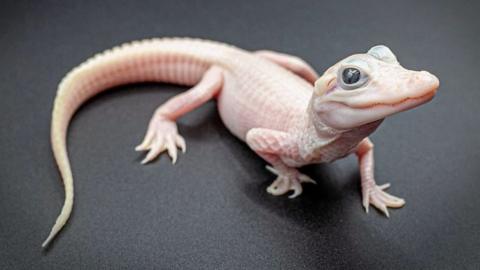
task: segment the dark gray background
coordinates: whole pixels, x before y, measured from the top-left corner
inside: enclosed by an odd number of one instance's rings
[[[478,269],[480,265],[480,196],[480,132],[479,105],[480,99],[479,56],[480,32],[479,5],[471,1],[460,2],[377,1],[335,1],[330,3],[286,1],[228,3],[220,1],[152,1],[148,2],[100,1],[62,3],[58,1],[2,1],[0,15],[0,147],[2,155],[0,173],[0,269],[128,269],[139,268],[162,269],[403,269],[407,268],[426,269]],[[391,211],[391,218],[387,219],[374,210],[366,215],[361,206],[358,166],[353,156],[328,165],[310,166],[302,170],[320,182],[317,186],[306,186],[303,196],[293,200],[268,195],[265,190],[274,177],[264,169],[264,162],[225,129],[212,102],[179,120],[179,129],[187,140],[188,150],[173,167],[165,156],[151,165],[140,166],[141,155],[132,149],[142,139],[149,119],[155,107],[186,88],[169,85],[147,84],[123,86],[92,99],[75,116],[69,132],[69,150],[77,189],[74,212],[66,227],[46,253],[39,248],[57,217],[64,197],[63,190],[50,149],[49,134],[51,110],[57,84],[68,71],[95,53],[130,40],[164,36],[191,36],[219,40],[252,50],[268,48],[297,55],[307,60],[320,72],[342,58],[380,43],[389,45],[406,68],[429,70],[440,78],[441,88],[432,103],[388,119],[372,137],[376,145],[376,178],[379,183],[392,182],[391,193],[406,198],[407,204],[403,209]]]

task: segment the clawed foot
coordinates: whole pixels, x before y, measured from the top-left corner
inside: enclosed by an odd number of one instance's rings
[[[375,207],[381,211],[388,217],[389,217],[388,207],[393,208],[398,208],[402,207],[405,203],[404,199],[399,198],[395,196],[391,195],[384,191],[386,189],[390,187],[389,183],[379,186],[374,183],[368,183],[365,188],[362,188],[363,206],[368,214],[369,204],[371,204]]]
[[[164,151],[167,150],[168,154],[171,157],[173,165],[177,159],[177,146],[184,152],[186,151],[186,146],[185,141],[182,136],[178,134],[177,126],[175,122],[161,117],[156,117],[151,120],[149,127],[145,137],[142,143],[135,148],[136,151],[149,151],[145,158],[141,163],[145,164],[151,161]]]
[[[266,166],[267,170],[278,176],[276,180],[267,188],[267,192],[273,195],[277,196],[282,195],[292,190],[294,192],[288,198],[294,198],[298,196],[302,193],[303,189],[302,188],[301,183],[311,183],[316,184],[316,182],[308,176],[300,173],[297,170],[293,169],[286,172],[280,172],[276,169],[270,166]]]

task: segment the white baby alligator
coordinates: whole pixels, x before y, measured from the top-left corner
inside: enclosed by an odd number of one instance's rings
[[[72,211],[74,195],[72,174],[67,151],[66,137],[68,125],[77,108],[92,96],[118,85],[139,82],[164,82],[192,86],[189,90],[170,99],[156,110],[150,122],[145,138],[136,151],[149,151],[142,163],[150,162],[166,149],[174,164],[177,158],[177,146],[184,152],[186,147],[183,137],[179,135],[175,121],[180,117],[212,99],[216,99],[220,116],[227,128],[267,162],[269,170],[279,177],[266,189],[272,195],[282,195],[292,191],[291,199],[303,193],[301,183],[315,183],[310,177],[300,173],[296,168],[308,164],[330,162],[353,153],[358,156],[360,167],[363,206],[367,212],[370,203],[388,216],[387,207],[399,208],[405,204],[404,200],[391,195],[384,191],[390,184],[377,185],[374,178],[373,143],[366,137],[375,130],[386,116],[415,107],[432,99],[439,85],[438,79],[428,72],[407,70],[399,64],[394,54],[385,45],[374,46],[365,54],[357,54],[347,57],[331,67],[320,77],[307,63],[297,57],[270,51],[249,52],[233,46],[211,41],[186,38],[163,38],[132,42],[106,51],[91,58],[68,73],[59,85],[52,115],[51,140],[54,155],[64,182],[65,200],[63,208],[43,246],[47,246],[65,224]]]

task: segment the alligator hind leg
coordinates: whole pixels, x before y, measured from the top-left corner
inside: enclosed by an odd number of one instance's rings
[[[174,164],[177,158],[177,146],[185,153],[186,147],[185,142],[182,136],[178,134],[177,126],[175,120],[187,113],[197,108],[211,99],[221,90],[223,83],[223,75],[221,69],[217,67],[212,67],[204,74],[200,82],[195,86],[189,90],[172,98],[157,108],[151,120],[143,142],[134,149],[137,151],[148,151],[147,155],[141,163],[145,164],[153,160],[160,154],[166,150],[171,158]]]

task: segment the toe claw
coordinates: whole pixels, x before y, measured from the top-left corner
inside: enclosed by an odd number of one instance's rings
[[[272,166],[266,165],[266,169],[272,173],[276,175],[278,175],[278,171],[274,168]]]
[[[381,190],[389,189],[388,188],[390,187],[390,183],[386,183],[377,187]]]
[[[384,214],[388,216],[388,211],[385,204],[380,198],[376,196],[372,196],[370,199],[372,204],[379,210],[384,213]]]
[[[362,204],[367,214],[369,211],[369,196],[367,195],[363,195],[363,199]]]
[[[387,218],[391,217],[389,215],[389,212],[387,207],[384,203],[383,205],[375,206],[380,212],[382,212]]]
[[[187,152],[186,151],[186,145],[185,141],[183,137],[179,135],[177,135],[176,138],[176,145],[180,148],[183,153]]]
[[[153,154],[152,150],[150,150],[146,157],[141,161],[141,164],[144,165],[152,161],[152,160],[157,156]]]
[[[293,192],[294,190],[293,194],[289,195],[288,198],[292,199],[298,197],[300,194],[301,196],[302,190],[303,192],[301,185],[299,184],[292,187]]]
[[[389,218],[389,212],[387,208],[386,207],[385,205],[384,211],[383,211],[387,218]]]
[[[301,194],[301,192],[297,192],[295,189],[294,193],[288,196],[289,199],[293,199],[297,197]]]
[[[300,182],[304,183],[308,183],[317,184],[317,182],[310,177],[306,175],[302,174],[300,174],[299,177]]]
[[[149,144],[145,143],[141,143],[143,144],[140,144],[135,147],[135,151],[139,152],[141,151],[145,151],[149,149]]]
[[[171,158],[172,160],[172,164],[175,164],[177,159],[177,150],[176,146],[173,141],[172,137],[168,136],[166,140],[166,146],[168,154]]]
[[[146,135],[142,142],[137,146],[135,148],[136,151],[142,151],[147,150],[152,141],[153,141],[155,133],[150,130],[148,130]]]
[[[144,165],[148,163],[152,160],[153,160],[154,157],[150,157],[148,156],[144,158],[141,162],[142,165]]]
[[[151,161],[156,158],[159,154],[165,150],[165,148],[162,141],[157,141],[152,147],[145,158],[141,163],[141,164],[145,164]]]

